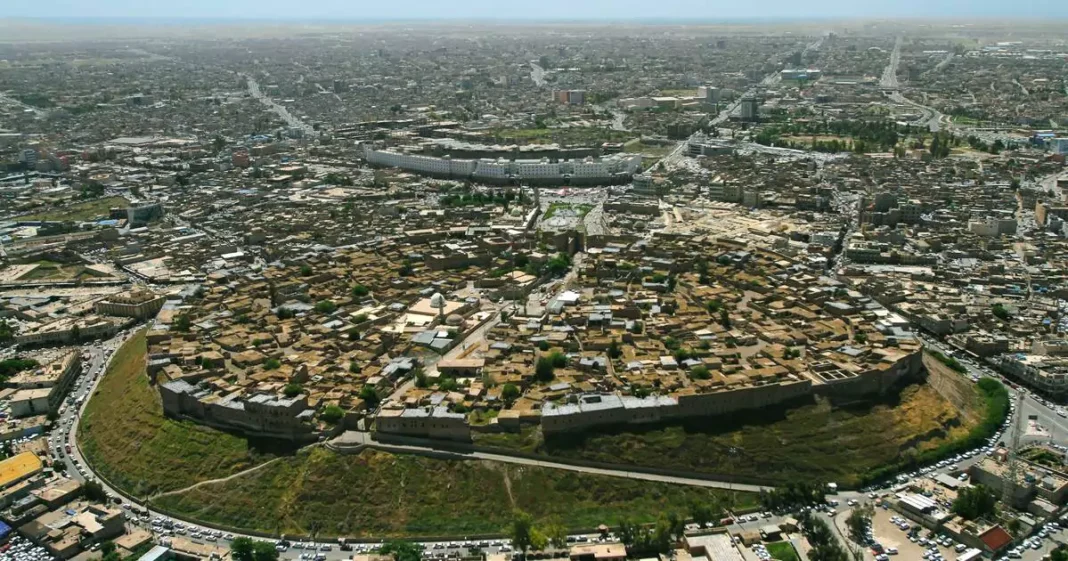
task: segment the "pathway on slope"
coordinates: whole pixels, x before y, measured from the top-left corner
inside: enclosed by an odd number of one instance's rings
[[[150,502],[156,499],[167,496],[181,494],[195,489],[208,484],[221,483],[252,473],[265,467],[282,459],[283,458],[279,457],[267,461],[242,471],[230,475],[225,477],[201,481],[187,487],[156,494],[145,499],[146,502]]]
[[[395,453],[409,453],[465,460],[478,460],[563,470],[578,472],[593,475],[599,475],[699,487],[713,488],[756,493],[773,489],[773,487],[697,478],[663,475],[627,469],[622,466],[617,469],[606,469],[509,455],[505,453],[494,453],[475,451],[457,451],[427,446],[387,443],[373,440],[368,432],[347,431],[331,443],[331,448],[339,451],[372,448]]]

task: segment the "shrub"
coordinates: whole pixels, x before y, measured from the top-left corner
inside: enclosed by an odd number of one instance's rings
[[[344,417],[344,411],[339,407],[335,405],[330,405],[325,408],[320,415],[321,419],[326,422],[334,425]]]

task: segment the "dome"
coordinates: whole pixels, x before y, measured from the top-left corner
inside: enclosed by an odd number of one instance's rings
[[[451,314],[446,318],[445,323],[450,326],[459,326],[464,322],[463,317],[457,314]]]
[[[444,296],[440,293],[436,293],[431,296],[430,301],[430,305],[431,307],[440,309],[446,307],[446,301]]]

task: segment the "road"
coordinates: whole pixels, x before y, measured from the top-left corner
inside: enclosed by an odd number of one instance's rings
[[[880,87],[890,89],[894,89],[898,88],[897,72],[900,60],[900,50],[903,38],[899,36],[895,41],[894,47],[891,53],[890,60],[883,73],[880,82]]]
[[[251,96],[257,99],[263,104],[269,107],[292,128],[301,129],[307,136],[314,136],[316,133],[312,127],[290,114],[285,107],[275,102],[269,97],[263,94],[257,81],[249,75],[241,73],[240,76],[246,78],[249,92]]]
[[[48,111],[24,103],[1,92],[0,93],[0,103],[9,104],[34,113],[35,116],[39,118],[47,116]]]

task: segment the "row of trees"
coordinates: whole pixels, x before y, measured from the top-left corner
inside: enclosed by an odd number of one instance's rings
[[[810,561],[851,561],[849,554],[834,536],[831,529],[823,519],[819,518],[810,511],[802,514],[800,518],[801,530],[811,546],[807,556]]]
[[[804,482],[789,482],[785,486],[760,492],[760,502],[766,511],[783,511],[816,504],[823,504],[825,500],[825,489],[823,485]]]

